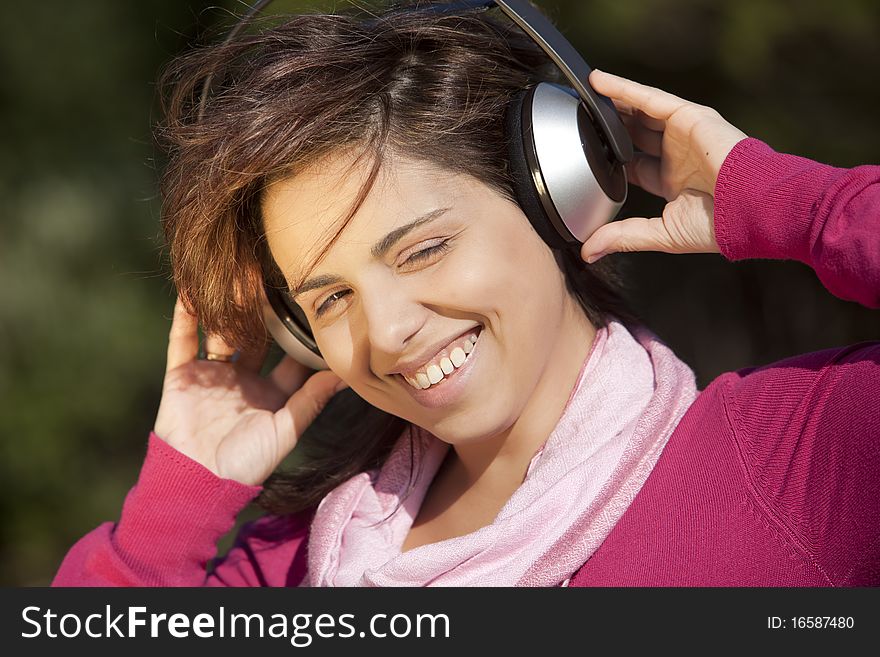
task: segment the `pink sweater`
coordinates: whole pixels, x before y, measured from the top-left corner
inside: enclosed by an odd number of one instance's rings
[[[799,356],[765,366],[721,375],[702,392],[677,427],[642,489],[598,550],[569,581],[571,586],[851,586],[880,584],[880,342],[871,342]],[[236,516],[261,490],[220,478],[151,434],[140,478],[126,498],[119,523],[105,522],[76,543],[66,556],[52,584],[58,586],[289,586],[298,584],[305,573],[305,553],[311,511],[288,517],[264,517],[243,527],[229,553],[208,575],[206,565],[215,556],[217,541],[233,527]],[[774,151],[758,140],[747,139],[735,147],[722,166],[716,189],[715,230],[722,254],[729,259],[758,258],[796,259],[811,266],[832,294],[873,307],[880,307],[880,165],[841,170]]]

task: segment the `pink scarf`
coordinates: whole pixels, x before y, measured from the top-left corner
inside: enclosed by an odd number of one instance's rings
[[[613,322],[599,330],[556,428],[532,459],[523,481],[491,524],[469,534],[421,546],[401,554],[401,548],[431,482],[451,446],[416,426],[402,434],[382,468],[358,474],[334,489],[323,499],[312,522],[308,547],[308,572],[303,586],[551,586],[564,584],[593,554],[631,503],[651,471],[675,426],[697,395],[693,372],[650,332],[638,331],[635,337],[620,323]],[[407,496],[411,467],[416,481]],[[399,511],[383,522],[404,497]]]

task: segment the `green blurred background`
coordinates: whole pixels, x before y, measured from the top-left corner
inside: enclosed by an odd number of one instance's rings
[[[156,116],[155,78],[161,65],[196,39],[217,31],[242,4],[155,0],[146,2],[44,0],[6,8],[0,51],[0,113],[5,141],[0,156],[0,463],[0,585],[46,585],[71,544],[102,521],[117,519],[125,493],[135,481],[158,402],[173,292],[168,280],[159,237],[156,158],[150,131]],[[660,87],[715,108],[740,128],[777,148],[842,166],[879,162],[877,65],[880,61],[880,3],[873,0],[573,0],[541,3],[592,65]],[[764,363],[797,353],[879,337],[880,314],[831,297],[804,265],[787,262],[725,263],[719,256],[622,255],[636,309],[697,372],[701,388],[723,371]],[[635,190],[624,214],[657,213],[660,202]]]

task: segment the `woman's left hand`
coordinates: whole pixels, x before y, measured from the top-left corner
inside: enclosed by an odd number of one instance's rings
[[[682,99],[656,88],[649,87],[594,69],[589,81],[596,91],[609,97],[617,109],[635,145],[641,150],[626,166],[629,181],[667,200],[660,217],[635,217],[612,222],[597,229],[582,246],[581,255],[590,264],[610,252],[657,251],[672,253],[718,253],[719,249],[714,232],[714,192],[718,173],[724,160],[736,144],[747,136],[723,119],[717,111]]]

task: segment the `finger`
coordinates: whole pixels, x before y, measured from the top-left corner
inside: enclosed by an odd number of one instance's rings
[[[666,120],[678,109],[690,103],[678,97],[656,88],[647,86],[603,71],[593,70],[589,78],[590,85],[598,92],[611,98],[622,102],[656,119]]]
[[[616,110],[621,117],[627,116],[631,117],[636,115],[638,112],[638,110],[628,103],[614,98],[610,98],[610,99]]]
[[[660,157],[661,153],[663,134],[654,130],[648,128],[636,118],[627,116],[623,118],[623,122],[635,146],[644,152],[656,157]]]
[[[188,312],[181,299],[178,297],[175,304],[169,336],[166,364],[166,372],[170,371],[183,364],[196,358],[198,354],[199,341],[198,336],[198,322],[196,317]]]
[[[611,100],[625,124],[627,118],[636,120],[650,130],[661,132],[665,131],[666,121],[654,118],[635,108],[627,103],[612,98]]]
[[[672,243],[663,221],[660,217],[650,218],[636,217],[612,222],[601,227],[582,245],[581,254],[584,261],[591,264],[606,254],[619,252],[652,251],[677,252],[675,247]]]
[[[666,121],[652,117],[640,110],[635,110],[634,116],[638,119],[639,123],[649,129],[655,131],[662,133],[666,128]]]
[[[664,197],[661,173],[660,158],[644,153],[635,153],[633,159],[624,166],[626,170],[629,182],[635,184],[648,192],[657,196]]]
[[[210,334],[206,336],[204,345],[206,354],[212,354],[225,357],[233,357],[237,350],[231,346],[218,335],[214,334]]]
[[[278,422],[278,434],[282,442],[281,446],[286,454],[293,449],[302,433],[315,419],[334,395],[342,388],[347,387],[337,375],[327,369],[312,374],[305,382],[290,398],[283,408],[276,413],[276,422]]]
[[[299,389],[309,377],[314,372],[288,355],[285,355],[282,359],[271,371],[268,378],[286,395],[291,395]]]

